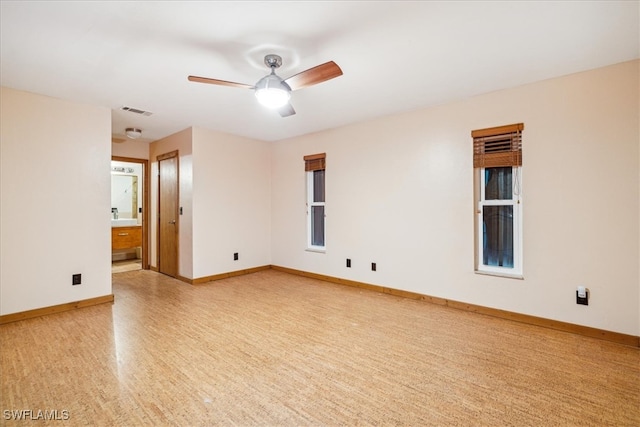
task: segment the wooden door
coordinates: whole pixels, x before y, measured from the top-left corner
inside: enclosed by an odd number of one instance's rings
[[[159,172],[158,241],[158,271],[172,277],[176,277],[178,273],[178,201],[178,151],[158,156]]]

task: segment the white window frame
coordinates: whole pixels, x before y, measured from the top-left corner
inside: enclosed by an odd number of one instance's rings
[[[522,166],[512,166],[512,199],[499,199],[485,200],[485,168],[479,168],[479,175],[477,175],[479,200],[477,201],[476,218],[477,239],[476,248],[476,273],[495,275],[518,278],[523,278],[523,224],[522,171]],[[491,266],[483,264],[484,255],[483,244],[484,240],[483,225],[484,206],[513,206],[513,248],[514,252],[513,256],[514,264],[513,268],[495,266]]]
[[[314,171],[306,171],[307,189],[307,200],[306,204],[307,210],[307,250],[311,251],[322,252],[326,252],[326,169],[325,172],[325,181],[324,185],[325,191],[325,202],[314,202]],[[312,236],[313,231],[312,216],[311,212],[312,208],[318,206],[325,207],[325,214],[323,218],[323,240],[324,244],[323,246],[313,245],[312,242],[313,241]]]

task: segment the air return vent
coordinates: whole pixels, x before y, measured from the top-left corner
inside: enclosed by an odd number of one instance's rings
[[[121,110],[130,112],[141,115],[148,116],[152,115],[153,113],[146,111],[130,107],[126,106],[122,106]]]

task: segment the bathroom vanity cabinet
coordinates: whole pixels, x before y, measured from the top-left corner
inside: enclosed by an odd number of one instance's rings
[[[112,250],[121,249],[128,249],[142,246],[142,226],[123,226],[121,227],[112,227]]]

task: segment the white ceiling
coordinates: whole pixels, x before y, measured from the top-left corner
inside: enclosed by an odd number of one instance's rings
[[[268,141],[278,140],[383,116],[450,102],[492,91],[639,58],[639,1],[421,1],[281,1],[277,2],[167,1],[69,1],[0,1],[0,78],[3,86],[112,109],[113,136],[122,136],[126,127],[141,127],[144,141],[156,140],[192,126],[196,126]],[[281,55],[284,63],[276,72],[284,78],[333,59],[343,69],[343,76],[293,92],[291,102],[298,114],[285,118],[257,104],[252,90],[187,82],[187,75],[197,75],[252,85],[269,72],[262,60],[268,52]],[[154,113],[150,117],[122,111],[123,105]]]

